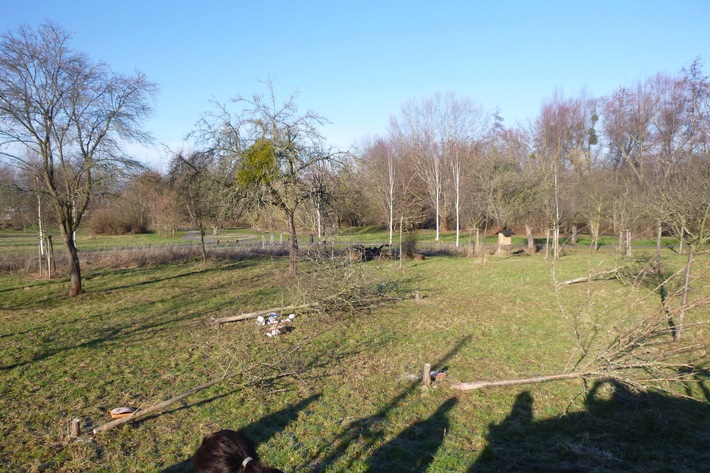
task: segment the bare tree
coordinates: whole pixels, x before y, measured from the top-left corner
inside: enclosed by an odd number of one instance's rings
[[[415,157],[415,165],[418,173],[425,185],[435,215],[436,240],[439,240],[441,227],[447,228],[448,219],[453,206],[456,229],[456,240],[458,246],[461,224],[462,184],[467,165],[488,126],[488,115],[472,99],[456,97],[452,92],[444,95],[436,94],[430,98],[420,101],[412,100],[403,106],[399,119],[392,119],[391,131],[392,135],[398,137],[408,149],[408,153]]]
[[[247,194],[246,200],[253,210],[265,207],[283,212],[289,228],[289,270],[292,275],[297,273],[298,251],[296,213],[301,204],[310,199],[312,189],[305,176],[318,165],[325,165],[335,158],[335,153],[327,148],[319,128],[328,122],[320,115],[310,111],[300,114],[293,95],[285,103],[278,103],[272,85],[269,81],[267,94],[255,94],[250,97],[236,96],[231,102],[239,109],[235,112],[230,111],[226,105],[220,104],[216,113],[205,115],[192,135],[216,155],[234,162],[237,183]]]
[[[392,244],[394,230],[396,223],[395,207],[402,196],[398,188],[400,177],[400,160],[395,138],[377,138],[363,146],[360,171],[365,175],[371,189],[371,200],[387,224],[389,235],[389,244]]]
[[[23,25],[16,31],[3,34],[0,44],[0,152],[19,166],[32,168],[34,163],[25,158],[27,151],[38,157],[37,171],[42,181],[42,190],[50,199],[59,217],[61,234],[70,260],[70,296],[83,293],[78,253],[74,234],[91,199],[95,174],[102,168],[115,175],[139,164],[122,154],[121,144],[128,140],[146,142],[150,137],[138,126],[151,112],[151,100],[157,89],[143,74],[123,75],[111,72],[105,64],[92,62],[84,54],[72,51],[69,46],[70,35],[56,24],[46,23],[35,29]]]
[[[543,180],[547,183],[546,202],[553,231],[553,253],[555,260],[559,254],[559,237],[560,227],[563,218],[561,200],[562,181],[571,173],[579,175],[589,174],[594,159],[590,147],[598,142],[594,126],[598,119],[596,112],[596,101],[583,92],[578,99],[566,99],[557,92],[551,100],[543,105],[541,112],[535,123],[535,152],[541,163],[540,168],[547,177]]]
[[[434,97],[420,102],[413,100],[402,106],[400,119],[393,118],[391,122],[392,133],[406,146],[407,153],[412,157],[418,174],[426,186],[427,194],[434,211],[435,227],[436,231],[435,240],[439,242],[442,210],[442,193],[444,173],[443,155],[436,136],[435,122],[440,111],[441,95],[435,95]]]
[[[169,173],[172,186],[176,191],[181,203],[187,211],[191,221],[196,225],[200,233],[203,261],[207,261],[207,255],[205,241],[205,227],[210,220],[215,226],[220,211],[217,205],[218,200],[217,195],[221,190],[217,186],[217,181],[212,174],[212,170],[214,158],[211,152],[193,152],[189,153],[176,153],[171,160]]]

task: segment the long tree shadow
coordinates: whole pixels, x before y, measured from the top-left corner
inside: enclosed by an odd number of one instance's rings
[[[684,383],[687,395],[691,397],[694,393],[693,386],[697,387],[702,393],[708,402],[710,402],[710,370],[695,366],[687,366],[679,369],[678,373],[687,381]]]
[[[163,298],[150,301],[142,304],[125,307],[112,313],[113,321],[119,321],[109,325],[104,325],[92,330],[83,329],[80,333],[74,333],[69,335],[80,337],[84,340],[75,344],[70,338],[63,339],[64,345],[52,344],[30,358],[10,364],[0,366],[0,371],[8,371],[23,366],[47,359],[61,353],[82,348],[95,348],[107,342],[114,342],[120,340],[128,340],[140,334],[160,330],[166,330],[173,326],[184,322],[203,317],[203,313],[198,306],[180,316],[172,316],[172,309],[179,304],[183,310],[186,306],[185,300],[190,300],[190,293],[185,293],[179,298]],[[120,314],[129,315],[148,311],[150,307],[162,304],[167,301],[172,304],[171,308],[165,309],[152,320],[137,324],[128,316],[124,321]],[[225,301],[211,307],[211,310],[219,310],[229,307],[230,301]],[[48,328],[42,326],[43,330]],[[69,322],[76,322],[77,319]]]
[[[468,473],[497,472],[680,472],[707,472],[710,464],[710,405],[703,402],[669,397],[653,393],[634,393],[623,384],[613,379],[596,382],[586,399],[586,411],[552,419],[535,420],[533,414],[533,396],[526,391],[519,394],[508,416],[500,424],[491,424],[487,436],[488,444],[469,468]]]
[[[322,450],[312,454],[308,462],[302,468],[316,472],[324,472],[336,463],[340,458],[345,456],[346,452],[351,444],[357,441],[364,444],[363,449],[373,445],[383,436],[382,427],[389,412],[393,410],[407,397],[415,390],[420,388],[420,381],[412,381],[403,391],[393,398],[381,409],[373,415],[361,418],[350,423],[345,430],[329,442],[333,449],[324,459],[320,459]],[[432,369],[440,369],[471,339],[471,335],[467,335],[457,342],[455,346],[446,354],[432,365]],[[445,410],[438,416],[434,415],[432,423],[426,425],[432,428],[437,420],[440,424],[441,418],[451,407],[446,403],[441,407]],[[352,465],[352,460],[347,460],[347,464],[339,468],[346,472]]]
[[[108,293],[125,289],[149,285],[196,275],[214,272],[219,272],[237,269],[244,269],[258,264],[252,260],[241,260],[227,265],[223,265],[194,270],[170,276],[159,278],[154,278],[129,284],[121,285],[100,289],[98,292]],[[85,279],[89,280],[96,276],[92,275],[93,276]],[[116,274],[115,270],[112,274]]]
[[[445,434],[449,427],[448,413],[455,405],[458,399],[450,398],[441,405],[428,419],[416,423],[405,429],[396,437],[381,447],[371,455],[367,462],[368,466],[368,472],[400,472],[421,473],[425,472],[433,460],[436,453],[443,442]]]
[[[246,426],[239,428],[239,426],[222,425],[221,428],[231,428],[238,429],[245,432],[256,444],[264,443],[280,432],[286,429],[288,425],[296,420],[300,412],[308,407],[319,399],[323,395],[319,393],[311,396],[285,408],[270,414]],[[162,470],[161,473],[194,473],[194,467],[191,458],[185,460],[170,466]],[[198,406],[212,401],[225,395],[222,395],[204,400],[192,405]]]

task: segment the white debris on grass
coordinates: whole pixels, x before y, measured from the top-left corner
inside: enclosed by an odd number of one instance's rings
[[[270,337],[282,334],[286,332],[285,326],[295,319],[295,313],[290,314],[285,318],[283,318],[278,314],[274,312],[271,312],[265,316],[267,317],[261,316],[256,317],[256,324],[260,326],[277,326],[265,334]]]

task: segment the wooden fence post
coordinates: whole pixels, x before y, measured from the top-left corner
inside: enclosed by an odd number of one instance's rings
[[[431,365],[429,364],[425,364],[422,377],[422,381],[425,387],[426,385],[427,387],[431,385]]]
[[[632,256],[631,255],[631,231],[626,229],[625,234],[625,243],[624,241],[625,247],[625,255],[628,257]]]
[[[69,426],[69,436],[72,438],[76,438],[80,436],[81,432],[81,428],[80,424],[81,422],[79,418],[73,418]]]
[[[46,259],[48,275],[48,279],[52,278],[51,254],[50,245],[51,239],[51,235],[47,235],[45,236],[46,244]]]

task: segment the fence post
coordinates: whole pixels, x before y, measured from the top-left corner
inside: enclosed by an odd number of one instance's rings
[[[625,253],[627,257],[631,257],[631,231],[626,229],[625,234]]]
[[[72,418],[69,428],[69,436],[72,438],[76,438],[80,436],[81,432],[80,422],[81,422],[79,418],[74,418],[73,420]]]
[[[431,365],[429,364],[425,364],[422,377],[422,381],[425,387],[426,385],[427,387],[431,385]]]

